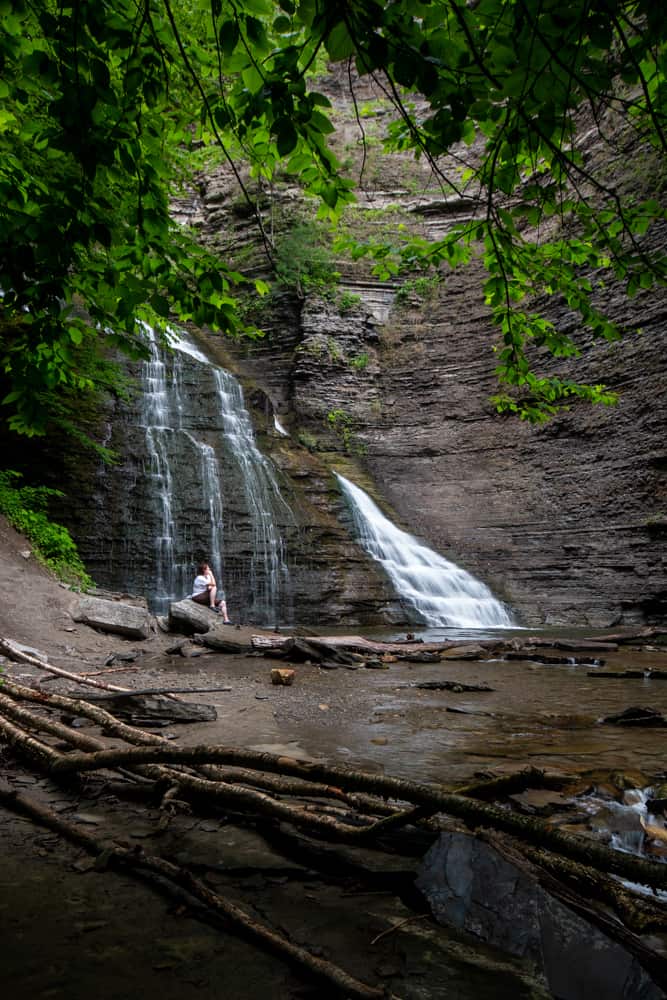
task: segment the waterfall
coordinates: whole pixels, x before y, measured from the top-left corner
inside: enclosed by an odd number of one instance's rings
[[[157,611],[164,611],[179,589],[184,589],[186,566],[176,563],[177,531],[173,510],[173,482],[171,454],[171,440],[180,422],[180,394],[169,390],[165,363],[154,330],[145,324],[141,325],[149,343],[150,359],[142,364],[141,378],[143,387],[141,417],[145,433],[148,461],[143,473],[156,508],[158,530],[155,536],[153,558],[155,570],[150,593],[151,602]],[[179,372],[175,370],[174,382],[177,387]]]
[[[193,572],[193,552],[204,550],[218,581],[227,587],[228,538],[233,538],[238,552],[249,531],[242,562],[234,581],[235,598],[242,604],[244,618],[275,624],[279,602],[289,590],[289,574],[278,519],[295,524],[291,510],[280,491],[273,468],[257,447],[250,418],[245,406],[241,386],[230,373],[214,366],[182,330],[168,329],[171,356],[161,348],[154,330],[142,324],[150,349],[151,359],[143,364],[141,373],[143,389],[141,417],[149,459],[143,475],[148,480],[157,531],[153,546],[154,572],[147,589],[152,607],[164,612],[170,601],[189,594]],[[193,362],[205,370],[196,373],[196,390],[184,389],[185,364],[189,365],[191,382]],[[212,395],[214,412],[207,414],[200,400]]]
[[[219,583],[231,592],[231,606],[241,606],[243,619],[272,624],[288,603],[289,573],[278,521],[295,525],[294,515],[280,491],[272,465],[258,449],[240,384],[230,373],[214,366],[182,330],[168,329],[167,334],[172,351],[163,350],[155,331],[142,323],[151,356],[141,367],[142,388],[140,422],[146,444],[146,455],[128,501],[128,522],[152,524],[148,553],[140,551],[136,530],[129,529],[128,545],[137,545],[137,566],[130,569],[127,582],[148,596],[152,609],[163,614],[171,601],[181,599],[190,592],[196,559],[207,557]],[[229,539],[233,540],[231,556]]]
[[[341,475],[335,474],[350,507],[359,543],[370,556],[381,564],[401,598],[414,609],[425,623],[431,626],[448,626],[472,628],[509,627],[513,622],[504,605],[495,598],[487,586],[453,563],[447,560],[392,523],[364,491]]]

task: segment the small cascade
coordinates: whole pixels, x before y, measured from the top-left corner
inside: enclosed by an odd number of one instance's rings
[[[194,552],[205,553],[219,582],[229,588],[226,538],[245,539],[243,564],[234,581],[234,591],[248,617],[258,622],[276,623],[280,601],[284,612],[289,582],[283,540],[277,525],[278,517],[294,525],[294,517],[279,488],[273,468],[257,447],[249,414],[245,407],[241,386],[231,374],[214,366],[182,330],[168,329],[171,355],[161,349],[155,331],[144,325],[151,356],[141,369],[143,389],[141,418],[149,459],[143,470],[157,527],[153,551],[153,577],[144,588],[155,611],[163,612],[171,601],[189,593],[193,572]],[[198,396],[210,398],[214,408],[208,420],[202,420],[198,406]],[[203,373],[193,372],[192,361],[206,367]],[[193,397],[192,378],[198,387]]]
[[[427,547],[388,520],[365,492],[343,476],[335,475],[350,506],[359,543],[367,553],[381,564],[399,595],[427,625],[472,628],[510,627],[514,624],[505,606],[495,598],[489,588],[465,571]]]

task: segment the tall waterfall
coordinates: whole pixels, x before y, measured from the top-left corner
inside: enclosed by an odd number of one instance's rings
[[[196,551],[208,558],[218,581],[230,588],[225,539],[245,540],[243,565],[236,569],[232,607],[243,590],[242,614],[251,620],[273,623],[289,589],[289,577],[278,519],[295,523],[291,510],[282,496],[272,466],[257,447],[240,385],[231,374],[214,366],[182,331],[170,330],[171,354],[161,348],[154,330],[144,326],[152,357],[142,365],[142,415],[148,458],[144,468],[157,527],[154,543],[152,580],[145,588],[155,609],[163,612],[171,601],[189,594]],[[198,397],[213,396],[213,419],[197,411]],[[183,384],[187,368],[194,366],[200,370],[193,379],[191,371],[187,391]]]
[[[487,586],[453,563],[447,560],[392,523],[363,490],[341,475],[335,475],[349,504],[360,544],[368,554],[382,565],[400,597],[415,610],[427,625],[473,628],[504,627],[512,626],[513,622],[504,605],[495,598]]]

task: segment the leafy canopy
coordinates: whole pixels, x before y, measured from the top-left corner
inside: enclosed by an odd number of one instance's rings
[[[127,0],[0,0],[0,334],[0,363],[11,388],[4,400],[15,432],[41,433],[53,400],[63,391],[73,398],[105,382],[96,361],[111,346],[140,357],[145,349],[137,319],[164,320],[171,315],[228,332],[240,329],[233,289],[243,278],[196,243],[193,235],[170,220],[170,200],[186,186],[193,146],[215,142],[243,185],[238,164],[249,163],[254,174],[272,179],[282,170],[322,203],[321,216],[334,220],[354,196],[327,142],[333,130],[328,99],[315,88],[326,61],[347,64],[353,99],[355,76],[372,76],[397,110],[386,146],[428,158],[445,191],[470,203],[469,219],[433,244],[411,238],[350,248],[354,256],[372,255],[379,273],[466,262],[480,246],[488,276],[484,291],[502,336],[498,375],[514,391],[498,396],[498,406],[537,419],[574,395],[596,401],[610,399],[604,388],[535,374],[528,357],[531,342],[561,358],[578,353],[574,341],[529,306],[535,296],[559,295],[594,335],[611,341],[622,333],[593,304],[591,279],[623,281],[629,296],[667,278],[665,257],[650,252],[644,234],[665,215],[659,200],[625,197],[612,180],[590,172],[576,136],[585,113],[607,143],[610,115],[621,119],[659,159],[667,147],[667,22],[654,0],[401,0]],[[470,165],[464,172],[444,168],[463,143],[471,147]],[[254,210],[268,256],[273,257],[272,241]]]

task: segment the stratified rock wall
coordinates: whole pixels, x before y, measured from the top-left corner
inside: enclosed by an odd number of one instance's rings
[[[375,496],[399,524],[489,584],[498,597],[510,603],[523,624],[558,623],[600,625],[664,620],[667,613],[667,445],[666,440],[667,296],[654,288],[628,301],[621,288],[600,290],[600,303],[623,328],[643,327],[619,344],[593,343],[577,328],[575,317],[556,302],[544,302],[545,312],[581,344],[581,357],[573,362],[541,361],[543,371],[606,384],[620,393],[619,405],[609,409],[578,404],[541,427],[498,415],[488,400],[497,390],[493,344],[498,340],[480,291],[484,276],[477,266],[445,275],[441,286],[395,298],[396,282],[386,285],[371,278],[368,267],[340,260],[341,291],[360,296],[358,306],[342,313],[333,302],[310,295],[285,329],[275,311],[268,316],[269,340],[234,352],[238,367],[269,393],[293,437],[314,451],[313,462],[335,467],[344,457],[350,479],[370,474]],[[463,216],[460,201],[435,193],[415,194],[415,175],[401,191],[399,174],[379,161],[372,193],[365,176],[359,212],[372,207],[388,212],[397,204],[425,235],[439,236]],[[616,163],[585,134],[581,145],[589,168],[638,197],[654,196],[661,185],[659,167],[628,149]],[[215,227],[208,205],[207,187],[216,192],[215,178],[202,184],[202,231],[212,240]],[[333,89],[341,116],[346,113],[345,95]],[[665,233],[651,233],[652,245],[666,247]]]
[[[582,359],[558,367],[561,375],[607,383],[621,394],[618,406],[608,410],[575,403],[571,411],[538,428],[497,414],[488,400],[495,390],[493,342],[497,339],[481,294],[483,275],[476,265],[443,276],[442,284],[379,282],[366,264],[342,259],[332,262],[342,278],[335,294],[277,289],[250,314],[265,337],[232,343],[198,332],[209,358],[232,370],[242,382],[261,448],[274,461],[293,514],[281,523],[290,582],[278,605],[279,620],[353,624],[406,621],[399,602],[377,567],[352,540],[351,521],[330,470],[336,469],[368,491],[395,522],[487,583],[524,624],[557,623],[600,625],[664,620],[667,615],[667,445],[666,440],[667,300],[663,290],[646,290],[631,301],[614,288],[599,292],[612,319],[644,330],[615,345],[591,343],[580,336],[573,317],[553,302],[544,309],[582,344]],[[39,454],[40,478],[63,488],[68,496],[54,511],[72,530],[93,578],[110,589],[143,592],[150,588],[160,524],[147,474],[145,423],[137,399],[131,406],[117,402],[99,414],[101,442],[120,451],[120,465],[110,470],[53,442]],[[331,78],[341,158],[351,152],[361,200],[351,223],[359,234],[391,235],[394,226],[407,226],[418,235],[438,237],[465,217],[466,205],[435,187],[428,165],[403,158],[384,160],[377,140],[388,112],[368,83],[358,95],[370,102],[362,154],[345,78]],[[231,172],[221,168],[201,178],[199,188],[175,207],[176,216],[199,229],[202,239],[247,273],[269,275],[251,212]],[[247,620],[253,606],[247,571],[255,553],[243,491],[220,452],[224,481],[225,545],[222,562],[233,615]],[[184,439],[176,518],[186,526],[180,586],[188,590],[193,561],[210,551],[210,513],[201,496],[200,465]],[[659,166],[628,149],[616,164],[587,137],[582,146],[589,168],[640,197],[659,193]],[[213,392],[188,369],[184,383],[185,423],[214,448],[223,430]],[[305,210],[297,189],[278,182],[270,191],[252,188],[257,204],[278,231]],[[4,455],[9,467],[24,468],[34,452],[15,450]],[[667,244],[665,234],[649,235],[658,246]],[[555,363],[545,358],[543,369],[556,371]]]

